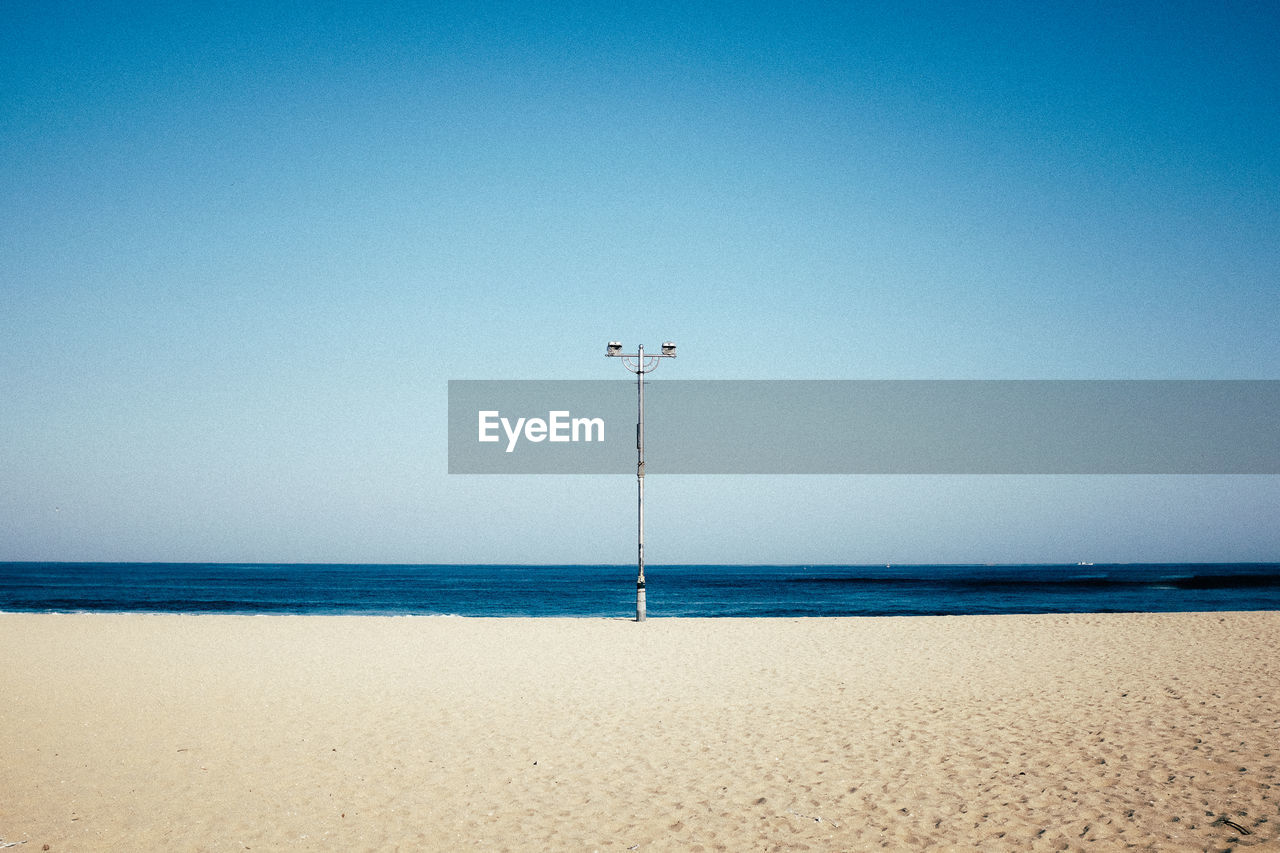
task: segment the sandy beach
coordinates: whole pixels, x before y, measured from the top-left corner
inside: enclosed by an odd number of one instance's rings
[[[0,710],[0,843],[22,851],[177,850],[855,850],[977,847],[983,850],[1274,849],[1280,839],[1280,612],[802,619],[652,619],[641,625],[626,620],[393,617],[0,614],[3,697]]]

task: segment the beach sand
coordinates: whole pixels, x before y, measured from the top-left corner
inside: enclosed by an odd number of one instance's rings
[[[0,614],[0,843],[29,851],[178,850],[856,850],[978,847],[983,850],[1275,849],[1280,842],[1280,612],[798,619],[503,619],[411,617]]]

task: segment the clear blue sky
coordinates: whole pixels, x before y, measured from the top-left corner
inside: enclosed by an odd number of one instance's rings
[[[634,558],[633,477],[452,477],[446,474],[446,381],[452,378],[625,378],[602,344],[677,341],[682,355],[654,378],[1280,378],[1280,14],[1265,4],[713,4],[41,3],[8,4],[0,33],[0,559],[626,563]],[[652,477],[647,512],[650,562],[858,562],[1280,559],[1280,477]]]

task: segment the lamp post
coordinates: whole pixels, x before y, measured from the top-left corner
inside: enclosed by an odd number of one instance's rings
[[[644,562],[644,411],[643,376],[656,370],[661,358],[676,357],[676,345],[669,341],[662,344],[660,355],[646,356],[642,344],[636,354],[623,354],[620,342],[608,342],[606,356],[622,358],[624,366],[637,376],[638,409],[637,432],[637,454],[638,511],[637,532],[638,539],[637,552],[638,569],[637,584],[637,623],[646,620],[646,608]]]

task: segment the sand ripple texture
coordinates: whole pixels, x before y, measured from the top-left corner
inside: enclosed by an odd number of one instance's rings
[[[1239,850],[1280,848],[1280,684],[1280,612],[803,619],[600,620],[246,616],[0,614],[4,688],[0,706],[0,843],[30,851],[158,850],[707,850]]]

